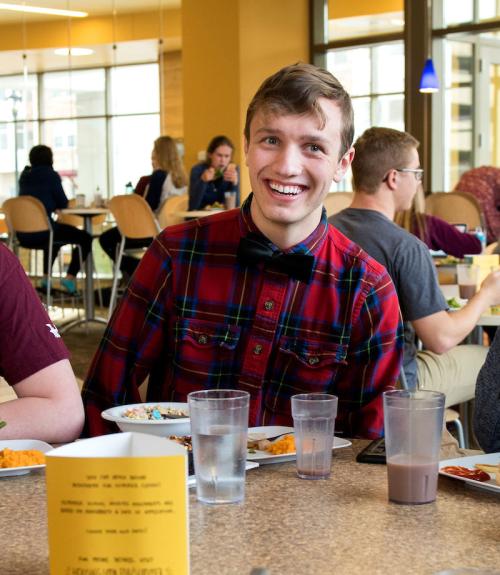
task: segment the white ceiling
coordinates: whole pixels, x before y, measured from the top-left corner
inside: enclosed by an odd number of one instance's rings
[[[31,0],[24,2],[21,0],[5,0],[6,3],[11,3],[24,4],[27,6],[38,6],[46,8],[64,9],[84,11],[89,13],[89,17],[111,14],[114,8],[118,14],[122,13],[152,10],[157,10],[161,7],[166,8],[178,8],[181,4],[181,0]],[[0,25],[13,23],[25,21],[32,22],[61,18],[56,16],[45,16],[0,10]]]

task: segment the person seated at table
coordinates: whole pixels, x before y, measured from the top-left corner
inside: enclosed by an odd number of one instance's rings
[[[481,448],[488,453],[496,452],[500,451],[500,330],[497,330],[484,364],[480,370],[476,385],[476,391],[473,424],[475,436]]]
[[[442,391],[447,395],[446,404],[451,405],[471,399],[474,395],[475,384],[478,372],[486,357],[487,348],[475,345],[457,345],[472,331],[481,315],[500,300],[500,271],[489,273],[478,291],[461,310],[451,312],[440,289],[435,268],[427,246],[417,238],[393,222],[396,211],[409,209],[421,183],[423,171],[420,167],[418,151],[419,142],[410,134],[387,128],[375,127],[365,131],[354,144],[355,156],[352,165],[354,194],[351,206],[329,218],[330,222],[350,239],[358,244],[387,269],[395,285],[398,295],[405,327],[404,372],[408,386]],[[415,335],[423,342],[424,351],[416,352]]]
[[[232,161],[234,146],[231,140],[224,135],[213,137],[208,146],[206,153],[207,157],[206,161],[197,164],[191,168],[189,187],[189,210],[200,210],[217,202],[224,207],[225,201],[225,192],[234,192],[236,206],[240,206],[239,173],[238,168]]]
[[[245,152],[253,192],[241,207],[165,229],[157,236],[142,259],[107,328],[87,376],[82,393],[86,410],[85,435],[97,435],[117,429],[101,418],[102,409],[140,401],[139,388],[148,376],[147,401],[185,401],[189,392],[209,388],[231,388],[250,392],[250,425],[292,425],[290,396],[303,392],[329,392],[339,397],[336,431],[347,436],[378,437],[383,433],[382,392],[397,385],[403,344],[398,303],[394,287],[384,268],[328,224],[322,203],[333,181],[340,182],[352,161],[353,113],[350,97],[332,74],[307,63],[284,67],[263,82],[248,108],[245,129]]]
[[[481,241],[475,234],[471,233],[462,232],[452,225],[438,217],[423,213],[425,202],[422,186],[419,186],[416,193],[411,206],[408,210],[398,211],[395,217],[395,222],[407,231],[415,235],[426,244],[429,249],[437,251],[442,251],[449,255],[462,259],[465,254],[480,254],[482,251]]]
[[[0,420],[6,424],[0,430],[0,439],[34,438],[53,443],[70,442],[80,435],[84,419],[83,407],[78,387],[68,358],[69,354],[56,328],[50,320],[19,261],[4,245],[0,244],[0,326],[0,374],[14,390],[17,398],[0,404]]]
[[[143,196],[150,206],[153,212],[158,213],[165,201],[170,197],[186,193],[186,175],[180,158],[175,140],[169,136],[161,136],[155,140],[151,156],[151,161],[153,170],[152,174],[140,178],[133,193]],[[121,241],[121,236],[117,227],[113,227],[102,234],[99,238],[100,245],[108,256],[115,261],[117,247]],[[127,279],[132,276],[138,264],[139,259],[124,254],[121,261],[120,269]],[[149,247],[153,237],[126,240],[125,249],[131,249]]]
[[[68,206],[68,199],[63,189],[60,176],[53,168],[53,154],[51,148],[45,145],[36,145],[30,151],[29,156],[30,166],[26,166],[21,174],[19,181],[20,196],[32,196],[41,201],[45,208],[51,225],[53,229],[53,240],[52,261],[48,263],[48,232],[18,233],[17,237],[21,246],[28,248],[38,248],[44,245],[43,276],[41,287],[44,291],[47,287],[47,278],[60,249],[64,245],[73,244],[72,254],[65,278],[61,278],[61,288],[71,294],[77,294],[76,277],[80,269],[80,258],[78,245],[81,249],[82,261],[86,259],[90,251],[92,240],[90,234],[74,226],[54,221],[53,214]]]
[[[459,191],[468,193],[474,196],[480,204],[481,209],[485,222],[488,244],[492,243],[498,240],[500,236],[500,214],[497,208],[498,202],[500,195],[500,168],[492,166],[481,166],[467,171],[463,173],[456,185],[453,191]]]

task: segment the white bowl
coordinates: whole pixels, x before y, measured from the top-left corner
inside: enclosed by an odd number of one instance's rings
[[[189,412],[187,403],[163,402],[150,402],[117,406],[106,410],[101,413],[102,418],[116,423],[121,431],[126,432],[130,431],[149,434],[166,437],[173,435],[190,435],[191,433],[189,417],[176,419],[156,420],[144,420],[132,419],[123,416],[124,412],[133,408],[152,406],[159,406],[167,408],[180,409],[185,412]]]

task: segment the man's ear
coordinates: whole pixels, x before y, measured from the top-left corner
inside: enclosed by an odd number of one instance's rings
[[[249,166],[248,165],[248,152],[249,144],[247,139],[245,135],[244,140],[244,147],[245,161],[245,165]]]
[[[346,172],[354,159],[355,151],[354,147],[351,147],[342,157],[339,162],[333,176],[333,181],[339,183],[343,178]]]
[[[395,169],[391,169],[387,174],[385,180],[384,180],[387,186],[392,190],[396,189],[397,184],[396,180],[397,176],[397,172]]]

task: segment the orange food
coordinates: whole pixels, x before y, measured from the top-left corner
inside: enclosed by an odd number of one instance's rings
[[[266,451],[274,455],[277,455],[295,452],[295,444],[293,435],[288,435],[270,444],[266,449]]]
[[[454,475],[482,482],[490,480],[490,475],[484,471],[477,469],[471,469],[461,466],[449,466],[447,467],[443,467],[440,471]]]
[[[44,464],[45,462],[45,456],[40,450],[13,450],[6,448],[0,451],[0,468],[5,468],[20,467]]]

